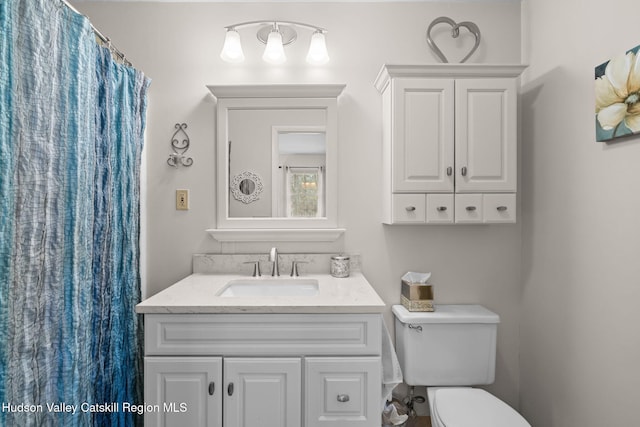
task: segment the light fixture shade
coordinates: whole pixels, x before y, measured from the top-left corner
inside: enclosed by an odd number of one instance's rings
[[[326,45],[325,38],[324,34],[320,31],[315,31],[312,35],[308,53],[306,59],[307,62],[313,65],[322,65],[327,63],[330,59],[328,53]]]
[[[244,56],[243,52],[239,33],[233,29],[226,30],[227,31],[223,47],[220,56],[224,61],[231,63],[239,63],[244,61]]]
[[[268,37],[266,47],[263,56],[263,60],[271,64],[277,65],[286,62],[286,56],[284,50],[281,34],[275,30],[270,32]]]

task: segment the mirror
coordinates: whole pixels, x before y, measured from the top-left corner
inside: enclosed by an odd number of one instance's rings
[[[254,86],[208,86],[217,99],[217,228],[293,229],[337,228],[337,96],[344,90],[344,85],[258,85]]]
[[[246,171],[234,176],[230,186],[231,191],[231,195],[233,195],[234,199],[245,204],[251,203],[259,199],[259,197],[263,190],[263,186],[261,178],[254,173]]]

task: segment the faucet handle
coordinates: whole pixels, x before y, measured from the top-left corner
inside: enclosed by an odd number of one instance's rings
[[[298,265],[301,264],[307,263],[307,261],[301,261],[293,260],[292,263],[291,273],[290,276],[293,277],[299,277]]]
[[[259,277],[261,276],[260,265],[259,261],[247,261],[249,262],[244,262],[244,264],[253,264],[254,266],[252,276],[255,277]]]

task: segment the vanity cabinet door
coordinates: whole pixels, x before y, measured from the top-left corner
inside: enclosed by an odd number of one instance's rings
[[[305,359],[305,378],[306,384],[305,403],[305,427],[372,427],[380,425],[380,403],[381,361],[380,357],[344,358],[337,357],[331,358],[310,357]]]
[[[165,427],[222,427],[222,358],[218,357],[145,357],[145,385],[144,394],[145,404],[154,409],[145,411],[144,420],[146,426]]]
[[[302,385],[301,358],[224,358],[224,427],[299,427],[301,423],[301,399]]]

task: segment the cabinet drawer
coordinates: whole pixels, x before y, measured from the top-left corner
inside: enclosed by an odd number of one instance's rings
[[[380,357],[370,357],[366,358],[305,358],[306,390],[305,427],[312,427],[328,426],[333,427],[350,427],[379,425],[380,414],[379,387],[381,380],[381,362]]]
[[[483,194],[455,194],[455,223],[483,223]]]
[[[426,194],[393,194],[393,223],[424,223],[426,219]]]
[[[487,223],[512,223],[516,222],[516,194],[485,194],[483,202],[484,216],[484,221]]]
[[[454,223],[454,199],[453,194],[428,194],[426,200],[427,205],[426,222],[434,224],[439,223]]]
[[[145,355],[152,355],[261,355],[265,356],[306,354],[311,355],[379,355],[381,346],[381,317],[377,314],[336,314],[316,315],[294,314],[147,314],[145,318]]]

